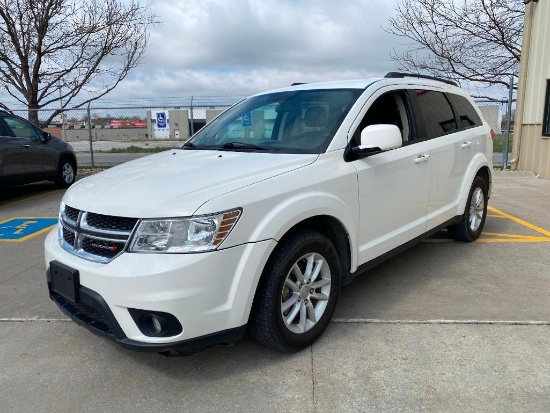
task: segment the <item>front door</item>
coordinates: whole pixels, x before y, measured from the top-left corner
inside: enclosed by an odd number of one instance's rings
[[[426,212],[430,187],[430,159],[431,153],[428,142],[417,141],[416,127],[407,91],[391,91],[373,96],[375,100],[366,113],[358,129],[360,130],[372,124],[394,124],[401,130],[403,138],[403,147],[354,161],[358,176],[360,218],[359,239],[359,264],[369,261],[423,234],[426,230]]]
[[[24,165],[24,159],[25,149],[22,145],[20,139],[0,133],[0,185],[13,185],[23,183],[25,182],[26,173]]]
[[[24,162],[28,180],[35,180],[40,177],[49,178],[55,174],[57,152],[52,147],[53,143],[52,140],[44,140],[44,133],[39,129],[30,123],[19,118],[7,116],[4,119],[13,136],[20,139],[21,144],[25,149]]]

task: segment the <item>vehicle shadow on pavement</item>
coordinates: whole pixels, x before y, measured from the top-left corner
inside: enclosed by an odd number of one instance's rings
[[[13,187],[0,188],[0,207],[4,204],[9,203],[44,194],[58,190],[53,183],[45,181],[43,182]]]
[[[546,272],[544,257],[548,257],[548,250],[538,244],[522,243],[493,244],[478,242],[468,243],[452,242],[427,242],[419,244],[359,276],[348,286],[342,288],[340,299],[333,320],[344,322],[354,319],[404,321],[445,319],[454,320],[550,320],[550,310],[546,304],[548,283],[544,276]],[[526,267],[523,255],[532,253],[534,249],[538,251],[540,261],[535,259]]]

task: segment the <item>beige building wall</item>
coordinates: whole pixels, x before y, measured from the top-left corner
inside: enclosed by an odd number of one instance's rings
[[[519,163],[519,169],[532,171],[543,178],[550,178],[550,139],[547,137],[542,137],[542,124],[524,125],[522,129],[522,142],[521,155]]]
[[[147,132],[147,128],[92,128],[92,141],[117,141],[146,140]],[[69,129],[63,130],[63,137],[65,141],[70,142],[89,140],[89,133],[87,128],[82,129]]]
[[[550,1],[544,0],[528,4],[527,7],[533,7],[532,28],[530,42],[523,45],[521,65],[526,65],[526,80],[524,92],[522,119],[516,119],[516,122],[521,122],[521,129],[520,136],[514,136],[514,157],[519,156],[517,167],[521,170],[529,170],[544,178],[550,178],[550,137],[542,137],[542,128],[545,99],[548,79],[550,79]],[[525,47],[529,47],[527,63],[523,60],[526,53]],[[518,97],[522,95],[520,90]],[[523,104],[519,100],[518,105]]]
[[[206,122],[207,124],[216,117],[224,111],[225,110],[207,109],[206,110]]]
[[[546,90],[546,80],[550,78],[550,1],[546,0],[542,0],[534,4],[534,16],[528,68],[527,73],[527,82],[525,91],[524,124],[535,124],[542,123],[543,118],[544,102]]]
[[[185,140],[189,139],[189,129],[188,110],[179,110],[169,110],[168,112],[170,133],[170,139],[176,139]],[[179,133],[179,138],[176,137],[176,131],[180,132]]]

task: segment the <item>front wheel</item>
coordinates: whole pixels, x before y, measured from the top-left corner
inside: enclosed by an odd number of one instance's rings
[[[470,242],[475,241],[480,235],[483,229],[487,212],[487,197],[488,191],[486,181],[479,176],[476,176],[472,184],[464,212],[460,221],[456,224],[448,227],[449,234],[456,240]]]
[[[62,158],[59,163],[57,174],[55,181],[56,186],[59,188],[67,188],[73,184],[76,178],[76,170],[74,164],[71,160],[67,158]]]
[[[261,277],[250,318],[251,333],[259,342],[275,350],[289,352],[297,351],[313,343],[326,329],[334,312],[340,289],[340,263],[338,255],[332,243],[322,234],[312,231],[297,231],[281,241],[268,261]]]

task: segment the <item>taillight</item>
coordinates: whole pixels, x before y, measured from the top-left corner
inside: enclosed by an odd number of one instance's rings
[[[490,131],[491,139],[494,140],[495,134],[495,132],[492,128]]]

